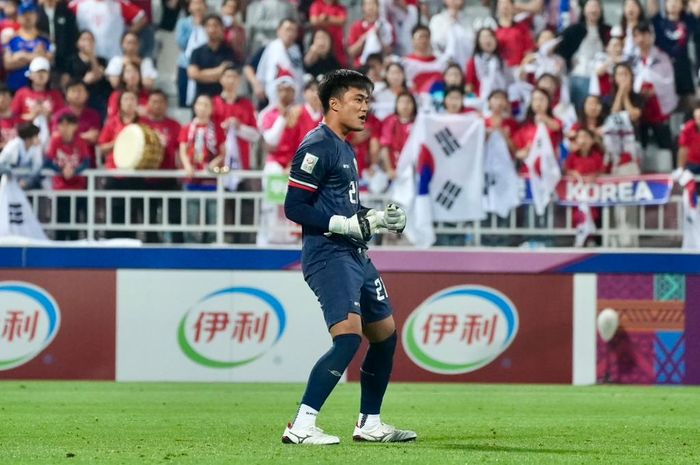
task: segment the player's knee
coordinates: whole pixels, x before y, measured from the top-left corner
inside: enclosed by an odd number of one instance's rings
[[[342,355],[346,358],[348,363],[350,362],[359,348],[361,343],[362,337],[356,334],[342,334],[334,337],[333,339],[334,351]]]
[[[388,355],[393,355],[395,351],[397,343],[397,334],[395,330],[389,337],[384,340],[379,342],[371,343],[371,347],[380,350]]]

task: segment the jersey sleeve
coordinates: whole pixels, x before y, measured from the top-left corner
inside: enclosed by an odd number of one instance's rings
[[[329,161],[332,154],[320,144],[306,145],[301,145],[293,157],[289,177],[289,187],[301,189],[313,192],[316,192],[320,184],[325,177],[329,167]]]

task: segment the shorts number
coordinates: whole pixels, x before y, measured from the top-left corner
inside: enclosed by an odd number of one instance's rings
[[[349,191],[349,198],[351,203],[353,204],[357,204],[358,202],[358,198],[357,194],[358,190],[357,188],[357,184],[354,180],[350,182]]]
[[[377,278],[374,282],[376,287],[377,300],[382,301],[389,297],[385,286],[382,279],[381,278]]]

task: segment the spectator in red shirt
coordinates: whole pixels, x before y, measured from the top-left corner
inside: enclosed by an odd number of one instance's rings
[[[134,92],[126,90],[119,95],[118,105],[119,111],[107,119],[106,123],[98,139],[98,146],[104,160],[104,165],[106,169],[112,170],[116,169],[113,150],[116,139],[119,134],[127,125],[139,123],[138,104],[138,97]],[[104,190],[143,190],[143,182],[141,178],[130,177],[122,178],[111,176],[104,179]],[[115,197],[111,199],[112,224],[124,224],[126,220],[125,213],[126,202],[124,197]],[[143,206],[142,201],[132,203],[131,214],[131,223],[142,222]],[[135,233],[120,231],[107,231],[105,236],[109,238],[122,237],[135,237]]]
[[[17,135],[16,127],[22,120],[11,111],[12,96],[11,92],[4,83],[0,82],[0,150],[12,139]]]
[[[321,123],[323,116],[322,105],[318,93],[318,89],[319,85],[317,80],[311,76],[307,76],[307,80],[304,87],[304,104],[298,107],[300,112],[298,125],[299,129],[299,141],[303,140],[307,133],[314,129]]]
[[[582,110],[579,113],[577,122],[573,124],[569,132],[568,136],[572,143],[575,143],[578,131],[585,128],[589,130],[593,136],[596,147],[603,151],[604,147],[602,138],[604,130],[603,126],[607,116],[607,112],[600,97],[595,95],[588,95],[584,101]],[[575,147],[572,144],[572,149]]]
[[[613,72],[616,64],[626,61],[626,58],[623,53],[623,38],[612,35],[606,49],[605,53],[599,54],[596,58],[596,62],[595,75],[597,79],[596,83],[592,81],[589,89],[591,94],[595,95],[599,95],[604,102],[610,103],[613,97],[612,93],[613,87]]]
[[[417,114],[417,105],[414,97],[409,91],[404,91],[397,97],[395,113],[387,118],[382,124],[382,128],[380,142],[381,149],[380,154],[380,165],[382,170],[386,172],[390,180],[396,179],[396,169],[401,152],[408,138]]]
[[[31,62],[29,69],[30,86],[21,88],[15,95],[12,102],[12,111],[26,121],[33,121],[38,117],[49,117],[64,106],[64,101],[60,91],[50,88],[49,83],[50,64],[46,58],[38,57]]]
[[[138,110],[140,115],[145,114],[149,94],[147,89],[142,84],[140,70],[139,66],[130,62],[126,62],[123,67],[118,88],[111,93],[108,102],[108,117],[115,115],[118,110],[118,104],[121,94],[126,91],[132,92],[138,96],[138,102],[139,106]]]
[[[98,138],[98,147],[103,158],[106,169],[116,169],[112,153],[116,138],[123,128],[130,124],[134,124],[139,122],[138,104],[138,95],[132,91],[126,90],[119,95],[118,105],[119,111],[108,118]],[[109,178],[107,183],[116,186],[120,182],[113,178]]]
[[[360,67],[365,62],[362,58],[368,55],[364,49],[370,34],[375,34],[378,41],[373,43],[380,46],[380,48],[368,51],[370,53],[381,53],[385,56],[391,55],[392,47],[395,41],[395,35],[391,24],[387,21],[380,19],[380,8],[378,0],[363,0],[362,5],[362,9],[363,17],[352,24],[350,28],[348,40],[348,54],[353,60],[354,67]]]
[[[492,90],[506,90],[509,83],[509,79],[510,71],[505,68],[504,61],[501,57],[499,44],[495,33],[490,28],[483,28],[477,31],[475,53],[467,63],[466,68],[465,75],[468,92],[472,92],[477,96],[483,99],[489,96]]]
[[[595,141],[593,131],[586,128],[581,128],[577,133],[573,150],[568,156],[564,165],[566,175],[580,178],[584,181],[589,181],[594,179],[600,175],[605,174],[605,166],[603,153],[597,145]],[[597,222],[600,216],[600,208],[589,208],[587,214],[586,210],[579,207],[575,211],[573,217],[573,226],[579,228],[587,219],[587,215],[591,214],[591,221]]]
[[[513,68],[519,66],[527,54],[535,48],[534,40],[530,26],[530,22],[529,18],[522,21],[516,22],[515,18],[516,10],[513,0],[498,0],[497,7],[497,15],[498,27],[495,33],[499,47],[501,57],[507,66]]]
[[[3,17],[0,21],[0,43],[4,47],[20,28],[20,25],[17,18],[18,14],[18,8],[20,1],[18,0],[8,0],[2,3],[2,9]]]
[[[154,89],[149,96],[145,116],[141,119],[141,123],[153,129],[159,138],[164,151],[163,159],[158,169],[165,170],[176,170],[179,145],[178,140],[181,128],[177,121],[167,116],[168,106],[168,97],[162,90]],[[148,190],[169,191],[178,191],[180,187],[177,178],[145,178],[144,183],[144,189]],[[155,224],[163,224],[164,206],[165,199],[157,198],[150,198],[149,203],[150,223]],[[150,232],[146,234],[146,242],[183,242],[183,236],[181,232],[168,232],[161,233]],[[167,223],[173,225],[181,225],[181,203],[180,199],[169,198],[168,203],[168,214]]]
[[[238,95],[241,79],[240,67],[229,67],[223,72],[220,82],[222,89],[222,93],[213,98],[213,106],[214,118],[224,131],[227,138],[227,147],[234,137],[238,150],[238,160],[226,160],[226,166],[232,169],[250,170],[253,166],[251,158],[252,144],[258,141],[260,134],[257,127],[255,107],[249,99]],[[228,149],[227,155],[231,154],[234,150]]]
[[[78,120],[78,131],[79,137],[88,147],[91,158],[91,166],[95,167],[95,148],[102,124],[102,119],[97,111],[86,106],[89,98],[87,87],[83,81],[77,80],[71,80],[66,87],[66,106],[54,114],[51,123],[51,129],[54,133],[57,129],[59,120],[65,114],[74,114]]]
[[[488,97],[488,108],[490,115],[485,119],[485,123],[487,134],[497,131],[501,132],[511,152],[515,153],[515,147],[513,141],[513,137],[519,128],[517,121],[512,116],[512,112],[506,91],[502,90],[494,90]]]
[[[185,190],[194,191],[213,191],[216,187],[214,180],[190,178],[196,171],[212,170],[216,167],[220,167],[225,157],[225,136],[222,127],[212,120],[213,106],[211,97],[205,94],[200,94],[194,102],[194,119],[188,124],[182,127],[179,138],[179,159],[190,179],[185,180],[183,186]],[[187,199],[187,225],[199,225],[200,211],[200,199]],[[205,225],[215,224],[216,218],[216,201],[212,199],[205,199]],[[208,233],[185,233],[185,242],[212,242],[216,235]]]
[[[696,102],[692,115],[692,119],[686,122],[683,126],[680,133],[678,143],[679,146],[678,153],[677,167],[687,169],[696,175],[700,175],[700,104]]]
[[[669,56],[654,45],[654,33],[649,23],[639,23],[634,29],[634,39],[638,49],[638,54],[635,60],[634,67],[635,80],[633,88],[637,89],[645,100],[640,125],[640,141],[643,147],[646,147],[649,141],[649,131],[653,132],[655,142],[659,148],[670,150],[672,146],[672,141],[669,123],[669,119],[678,102],[678,97],[675,90],[674,70]]]
[[[224,158],[225,148],[225,135],[221,126],[216,124],[212,118],[213,114],[213,106],[211,97],[201,94],[195,101],[194,108],[194,119],[188,124],[182,127],[179,136],[179,158],[181,164],[190,177],[197,171],[203,171],[220,165]],[[191,179],[186,183],[185,187],[200,185],[211,186],[215,183],[207,182],[201,182]]]
[[[347,60],[344,45],[344,29],[347,18],[347,9],[336,0],[315,0],[312,4],[309,11],[309,18],[311,25],[317,28],[322,28],[328,31],[333,40],[335,54],[338,60],[343,67],[347,64]]]
[[[55,170],[57,174],[53,178],[53,189],[58,191],[63,190],[85,190],[87,186],[87,178],[78,175],[90,166],[90,155],[88,147],[78,135],[78,119],[73,113],[65,113],[57,120],[57,128],[51,139],[47,153],[47,163],[49,167]],[[57,221],[59,223],[71,223],[71,212],[70,197],[59,197],[57,199]],[[76,197],[76,210],[75,217],[77,221],[82,223],[86,220],[87,208],[87,199],[83,197]],[[78,240],[78,231],[64,230],[57,230],[55,238],[59,240]]]
[[[535,138],[538,124],[543,123],[546,127],[555,153],[558,157],[559,148],[562,138],[562,125],[561,121],[554,117],[549,93],[543,89],[537,88],[533,90],[530,106],[528,108],[525,120],[513,137],[513,141],[516,148],[516,158],[521,161],[526,159],[529,154],[531,145]],[[521,172],[526,173],[528,169],[524,163],[521,166]]]

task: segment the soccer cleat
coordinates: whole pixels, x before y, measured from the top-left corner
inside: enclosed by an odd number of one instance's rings
[[[361,428],[357,424],[354,429],[353,438],[354,441],[363,442],[406,442],[416,440],[417,436],[415,432],[407,430],[399,430],[392,426],[382,423],[371,429],[365,427]]]
[[[330,435],[324,433],[323,430],[315,426],[304,429],[292,429],[291,423],[289,423],[282,436],[282,442],[286,444],[322,445],[328,445],[339,444],[340,442],[338,437]]]

